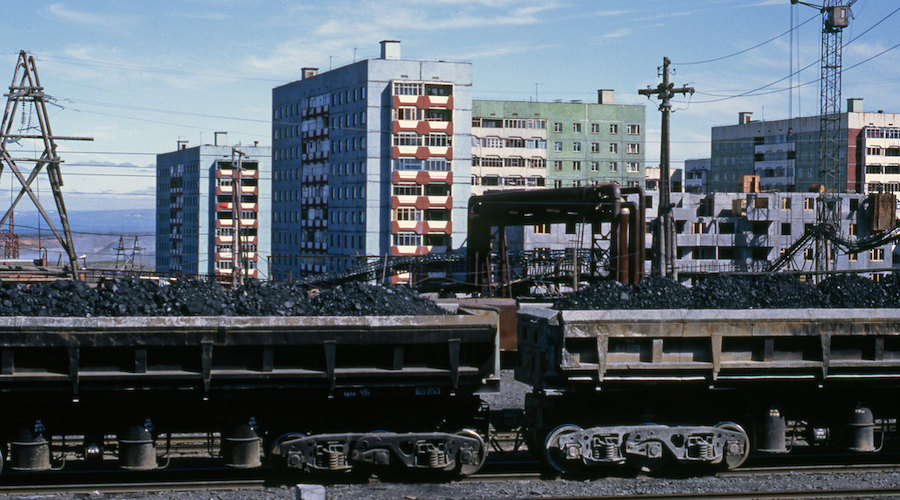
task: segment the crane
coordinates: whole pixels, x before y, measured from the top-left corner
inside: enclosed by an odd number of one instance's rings
[[[841,233],[841,202],[835,194],[846,189],[846,179],[842,187],[841,139],[840,134],[842,51],[842,30],[849,26],[850,8],[856,0],[852,0],[846,4],[841,4],[836,0],[826,0],[820,5],[798,0],[790,0],[792,4],[800,4],[814,8],[821,12],[823,19],[821,43],[820,76],[820,121],[819,125],[820,147],[819,187],[820,195],[817,204],[817,224],[836,234]],[[836,254],[832,242],[822,236],[816,236],[815,259],[816,271],[822,273],[834,268],[836,263]]]

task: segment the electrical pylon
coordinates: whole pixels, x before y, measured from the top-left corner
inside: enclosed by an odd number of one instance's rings
[[[62,162],[57,152],[56,140],[92,140],[91,138],[54,136],[51,130],[47,108],[47,102],[52,98],[45,94],[37,73],[34,57],[29,55],[23,50],[19,55],[7,96],[7,101],[0,130],[0,176],[7,167],[21,185],[21,189],[0,221],[0,227],[11,217],[19,201],[27,194],[53,233],[69,260],[71,278],[78,279],[77,257],[61,189],[63,182],[59,166]],[[56,225],[41,203],[31,186],[45,166],[46,168],[62,231],[58,230]],[[10,143],[17,144],[21,139],[39,140],[43,146],[43,153],[36,157],[25,157],[14,158],[8,149]],[[28,129],[13,131],[14,120],[17,110],[21,106],[24,114],[29,104],[39,123],[40,134],[30,134]],[[19,163],[24,164],[34,163],[27,177],[19,167]]]

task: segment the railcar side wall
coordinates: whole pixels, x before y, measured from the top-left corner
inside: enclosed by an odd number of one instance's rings
[[[664,387],[680,383],[691,383],[710,388],[767,383],[811,382],[824,386],[866,381],[867,385],[900,383],[900,309],[781,309],[759,310],[632,310],[562,311],[534,308],[520,310],[516,378],[539,389],[590,390],[648,386]]]

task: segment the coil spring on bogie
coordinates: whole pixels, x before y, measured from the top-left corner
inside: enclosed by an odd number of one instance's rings
[[[323,451],[326,457],[327,467],[330,470],[339,470],[346,467],[346,458],[342,452],[338,450],[328,449]]]
[[[594,446],[592,450],[592,459],[599,461],[603,460],[612,462],[616,460],[618,456],[618,448],[616,444],[607,442],[601,442]]]
[[[699,444],[699,457],[704,460],[708,461],[713,459],[715,456],[713,445],[707,441],[701,441]]]
[[[429,466],[433,468],[440,468],[446,466],[445,455],[442,450],[435,448],[428,450],[428,458]]]

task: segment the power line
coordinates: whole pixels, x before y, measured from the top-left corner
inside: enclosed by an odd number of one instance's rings
[[[812,66],[821,63],[821,58],[786,76],[762,86],[749,91],[716,99],[705,100],[701,101],[692,101],[691,104],[704,104],[720,102],[737,98],[758,95],[765,95],[774,93],[782,92],[820,81],[818,79],[799,85],[775,90],[765,93],[758,93],[758,91],[765,89],[801,73]],[[887,14],[887,15],[843,45],[842,48],[846,47],[898,12],[900,7]],[[849,67],[843,69],[845,71],[854,68],[879,56],[897,47],[897,45],[890,48]]]
[[[726,55],[705,60],[689,62],[674,62],[671,64],[680,65],[694,65],[714,62],[736,56],[757,48],[769,43],[788,34],[802,26],[819,17],[818,15],[814,15],[802,23],[784,32],[748,48]]]

